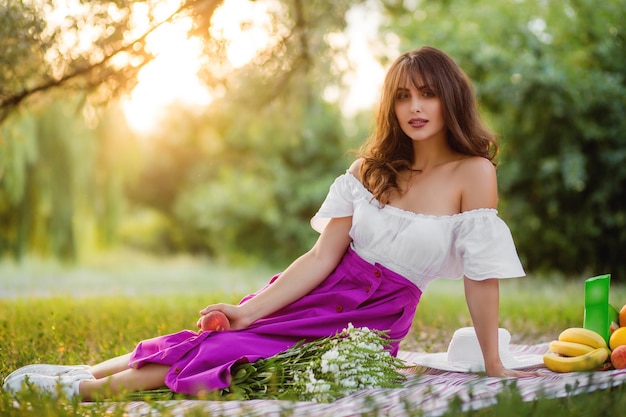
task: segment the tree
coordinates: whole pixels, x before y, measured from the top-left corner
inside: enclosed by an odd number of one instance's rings
[[[343,52],[332,48],[323,39],[328,33],[344,30],[344,14],[353,2],[335,2],[331,5],[296,0],[283,2],[282,7],[274,10],[272,34],[278,39],[244,68],[231,70],[230,77],[218,80],[207,77],[211,83],[220,82],[225,93],[201,114],[171,112],[162,129],[147,141],[151,145],[146,158],[154,161],[143,173],[132,193],[133,200],[159,209],[175,227],[166,233],[170,248],[198,251],[232,259],[263,259],[268,262],[285,262],[309,248],[316,237],[308,222],[318,208],[334,177],[346,168],[349,159],[341,157],[354,143],[344,131],[339,106],[323,101],[320,93],[340,75],[331,70],[334,55]],[[220,50],[216,40],[206,47],[215,52]]]
[[[10,138],[1,149],[0,160],[6,169],[3,175],[0,193],[0,250],[19,259],[29,253],[38,253],[69,260],[78,258],[82,253],[109,240],[121,197],[120,174],[130,172],[124,167],[125,159],[131,157],[132,141],[128,141],[122,146],[116,146],[116,155],[110,155],[110,148],[117,138],[130,136],[120,115],[111,110],[103,112],[102,120],[110,121],[92,127],[75,114],[82,106],[80,96],[72,99],[58,100],[35,111],[14,113],[2,127],[1,136]],[[95,236],[93,241],[87,240],[85,236]]]
[[[213,13],[223,0],[185,0],[164,19],[158,20],[154,14],[154,9],[162,2],[155,0],[69,0],[68,14],[58,9],[60,3],[53,0],[44,0],[37,2],[3,0],[0,4],[0,15],[3,55],[0,64],[0,121],[25,100],[36,99],[41,92],[51,93],[59,87],[90,93],[89,97],[96,102],[107,102],[134,85],[138,71],[152,59],[152,55],[146,48],[146,37],[163,24],[188,16],[194,16],[194,31],[200,34],[208,27]],[[138,4],[146,4],[145,15],[149,25],[141,32],[137,34],[132,21],[139,12]]]
[[[101,0],[89,1],[74,0],[75,10],[57,23],[49,17],[55,2],[48,0],[37,3],[27,1],[2,4],[5,39],[0,40],[5,48],[15,48],[0,64],[0,71],[7,82],[0,87],[0,121],[2,127],[0,167],[6,174],[0,184],[0,218],[7,226],[3,250],[21,254],[34,250],[72,259],[76,254],[80,231],[76,228],[78,213],[86,212],[95,218],[104,240],[111,240],[115,221],[126,202],[134,208],[147,208],[161,214],[169,226],[158,247],[168,250],[190,250],[225,255],[228,251],[279,258],[299,253],[314,237],[307,224],[333,177],[345,166],[338,157],[346,146],[338,107],[322,101],[321,92],[342,75],[332,69],[334,57],[341,52],[327,42],[327,35],[343,30],[346,10],[359,0],[331,2],[292,0],[270,2],[272,43],[244,68],[229,67],[225,57],[225,41],[214,36],[210,30],[212,14],[222,1],[185,0],[164,19],[157,21],[152,10],[162,1]],[[124,148],[117,134],[134,144],[134,138],[127,132],[112,132],[106,104],[114,105],[115,98],[133,86],[138,72],[152,58],[146,47],[146,36],[161,24],[189,17],[194,20],[189,35],[201,38],[206,48],[203,78],[217,98],[200,116],[173,111],[160,132],[137,160],[142,166],[137,170],[138,180],[121,178],[111,155]],[[140,34],[134,26],[134,17],[144,9],[151,24]],[[258,212],[236,203],[246,198],[259,206]],[[223,196],[220,202],[201,209],[215,192]],[[219,216],[219,221],[206,228],[206,216]],[[134,174],[135,168],[123,163],[123,174]],[[83,205],[86,195],[101,201]],[[72,128],[81,130],[80,135],[72,135]],[[89,153],[74,152],[85,147]],[[302,170],[304,163],[314,168]],[[282,220],[294,216],[293,223]],[[207,137],[214,144],[206,147]],[[47,153],[55,154],[47,161]]]
[[[111,230],[120,204],[121,180],[110,155],[111,143],[116,140],[104,131],[112,132],[116,128],[102,126],[108,121],[116,124],[127,139],[132,139],[122,120],[114,118],[112,109],[106,107],[121,93],[134,85],[138,71],[151,60],[151,55],[146,49],[145,38],[162,24],[186,16],[194,16],[198,28],[210,21],[212,13],[222,1],[190,0],[183,2],[164,19],[158,21],[152,13],[158,1],[105,0],[69,1],[69,14],[55,7],[64,5],[54,0],[30,1],[0,0],[0,147],[0,222],[3,226],[0,238],[0,251],[20,257],[31,250],[71,260],[78,255],[82,230],[89,235],[87,218],[97,218],[105,240],[112,240]],[[149,24],[143,32],[137,34],[132,22],[140,4],[144,5]]]

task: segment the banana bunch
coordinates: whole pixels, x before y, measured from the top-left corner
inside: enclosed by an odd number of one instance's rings
[[[596,332],[583,328],[568,328],[559,335],[558,340],[550,342],[549,347],[550,353],[544,353],[543,360],[547,368],[555,372],[584,372],[597,370],[606,362],[610,355],[610,351],[604,339]]]

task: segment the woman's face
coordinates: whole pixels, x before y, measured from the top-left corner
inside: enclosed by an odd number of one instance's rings
[[[394,104],[395,113],[399,124],[403,132],[414,141],[424,141],[432,139],[441,139],[445,140],[446,130],[441,100],[433,91],[430,87],[421,83],[414,83],[408,80],[403,84],[401,84],[396,92]]]

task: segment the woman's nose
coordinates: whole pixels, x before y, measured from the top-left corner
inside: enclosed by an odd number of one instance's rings
[[[411,102],[410,112],[421,112],[421,102],[418,98],[414,98]]]

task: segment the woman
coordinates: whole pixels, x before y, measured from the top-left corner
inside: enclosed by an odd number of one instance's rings
[[[498,351],[498,279],[524,276],[508,227],[497,215],[497,187],[494,160],[498,148],[494,138],[481,124],[471,83],[450,57],[435,48],[425,47],[402,54],[390,67],[384,82],[375,131],[347,172],[334,181],[327,197],[311,224],[321,234],[312,249],[297,259],[263,289],[243,299],[238,305],[212,304],[200,311],[201,316],[218,309],[228,316],[232,330],[221,332],[194,332],[189,330],[144,341],[131,353],[88,368],[33,364],[9,375],[4,386],[17,391],[26,377],[39,388],[53,393],[59,380],[67,395],[80,395],[83,400],[93,400],[106,393],[152,389],[166,385],[178,393],[195,394],[229,386],[231,366],[237,361],[251,361],[276,354],[304,339],[309,341],[337,333],[350,324],[388,331],[390,339],[401,339],[408,334],[422,291],[436,278],[464,278],[467,303],[485,361],[487,375],[497,377],[522,377],[536,374],[503,368]],[[399,344],[395,341],[390,352],[396,355]]]

